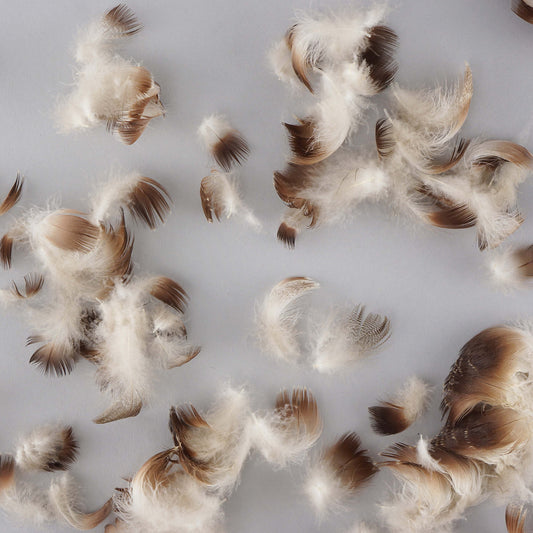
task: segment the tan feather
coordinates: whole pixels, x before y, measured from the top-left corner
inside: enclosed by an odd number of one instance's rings
[[[0,216],[6,213],[18,202],[21,197],[24,179],[18,172],[16,179],[8,194],[0,205]]]

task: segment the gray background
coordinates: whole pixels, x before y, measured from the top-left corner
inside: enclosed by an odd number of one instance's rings
[[[418,433],[433,435],[441,425],[438,409],[441,385],[462,344],[483,328],[529,315],[531,292],[502,295],[491,289],[484,272],[484,257],[476,248],[472,230],[454,232],[414,227],[389,215],[385,206],[361,207],[355,218],[344,225],[307,232],[299,239],[295,252],[283,248],[274,238],[283,206],[272,188],[272,171],[283,167],[288,148],[280,121],[292,115],[287,90],[268,69],[266,50],[288,27],[295,8],[334,6],[339,3],[303,0],[161,1],[129,1],[146,28],[126,46],[125,52],[149,68],[162,87],[167,118],[154,120],[136,145],[124,147],[101,128],[80,135],[57,135],[51,117],[57,95],[68,90],[73,68],[72,48],[77,29],[112,6],[109,1],[0,1],[0,92],[2,96],[0,186],[6,192],[18,169],[27,177],[22,205],[41,204],[59,192],[65,206],[83,209],[92,184],[112,166],[137,170],[164,183],[176,202],[166,224],[153,233],[138,227],[134,257],[140,271],[169,275],[183,284],[190,296],[189,337],[204,347],[194,362],[164,375],[156,402],[135,418],[99,427],[90,421],[105,405],[93,381],[91,365],[81,362],[68,378],[46,378],[27,363],[31,350],[23,346],[29,328],[15,312],[3,311],[0,393],[0,450],[10,452],[19,434],[47,421],[61,420],[73,425],[81,443],[80,461],[72,469],[82,486],[88,508],[100,505],[120,482],[154,453],[170,445],[166,414],[170,404],[193,402],[198,408],[207,408],[221,383],[249,384],[257,409],[269,406],[280,388],[305,384],[316,394],[325,422],[323,444],[346,430],[356,430],[373,456],[393,441],[414,442]],[[532,145],[529,129],[533,100],[531,69],[533,28],[511,13],[508,0],[396,1],[387,23],[400,35],[398,82],[413,88],[455,79],[468,60],[474,73],[475,93],[464,134],[509,139]],[[385,350],[364,366],[341,377],[322,377],[304,366],[291,368],[261,355],[252,338],[254,303],[268,287],[288,275],[307,275],[321,282],[323,288],[308,301],[316,310],[334,304],[361,302],[391,317],[394,333]],[[374,503],[384,499],[392,479],[383,471],[360,497],[353,510],[318,525],[300,491],[303,468],[275,471],[254,454],[244,466],[241,483],[225,506],[227,532],[342,531],[358,518],[374,519]],[[215,111],[227,113],[250,141],[254,151],[241,172],[243,196],[265,223],[265,231],[259,235],[233,220],[209,226],[202,215],[198,192],[200,180],[210,167],[195,132],[204,115]],[[366,409],[416,372],[435,386],[431,411],[397,439],[378,437],[370,431]],[[504,532],[504,509],[487,504],[472,510],[457,531]],[[521,187],[520,202],[527,220],[511,240],[523,243],[531,242],[533,190],[527,182]],[[18,255],[14,270],[0,273],[2,287],[26,273],[24,260]],[[384,100],[378,98],[358,139],[365,144]],[[17,527],[0,518],[1,531],[34,531]],[[10,215],[0,222],[5,230]]]

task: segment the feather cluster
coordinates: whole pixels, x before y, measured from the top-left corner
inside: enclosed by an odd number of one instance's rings
[[[473,92],[472,72],[467,65],[463,78],[450,87],[443,86],[430,90],[408,90],[395,86],[391,92],[385,118],[377,121],[375,135],[377,154],[368,156],[369,149],[343,147],[331,154],[305,162],[300,158],[293,158],[284,171],[274,173],[274,185],[279,197],[288,207],[278,230],[278,239],[293,248],[296,237],[305,227],[314,227],[323,223],[334,224],[347,217],[360,202],[386,200],[392,210],[440,228],[458,229],[476,227],[479,249],[495,248],[524,221],[517,207],[517,188],[533,169],[533,156],[523,147],[507,140],[462,139],[458,134],[467,116]],[[301,143],[303,133],[297,137]]]
[[[151,457],[135,475],[127,489],[119,489],[115,497],[115,507],[119,519],[105,531],[130,533],[141,531],[157,531],[162,533],[201,532],[220,531],[223,518],[222,504],[238,483],[243,465],[251,450],[257,448],[270,463],[279,466],[301,460],[306,452],[320,436],[322,426],[314,397],[306,389],[296,389],[291,393],[284,391],[279,394],[274,412],[253,414],[250,408],[248,395],[245,391],[229,388],[221,393],[210,410],[204,415],[190,405],[171,408],[169,426],[174,446]]]
[[[531,487],[533,483],[533,420],[531,382],[533,358],[533,336],[530,324],[519,324],[515,326],[500,326],[486,329],[471,339],[462,349],[445,382],[441,407],[446,421],[440,432],[429,442],[421,438],[417,446],[397,444],[383,454],[389,460],[385,463],[402,482],[402,487],[393,500],[383,506],[389,526],[398,531],[435,531],[448,530],[454,520],[460,519],[467,508],[491,497],[500,501],[531,500]]]
[[[217,166],[213,168],[210,173],[202,179],[200,189],[200,197],[204,214],[208,222],[212,222],[215,217],[219,222],[221,218],[237,217],[258,230],[261,228],[261,224],[250,209],[243,202],[239,192],[236,173],[234,167],[243,163],[247,158],[250,151],[248,143],[241,133],[232,126],[224,115],[213,114],[203,120],[198,130],[198,134]]]
[[[199,348],[188,343],[184,321],[187,297],[183,288],[170,278],[162,276],[151,277],[135,275],[132,258],[133,238],[126,224],[126,214],[152,228],[164,220],[170,208],[170,199],[162,184],[133,172],[127,175],[112,175],[107,183],[101,183],[91,201],[91,210],[87,213],[63,208],[31,209],[16,220],[0,242],[0,256],[5,267],[11,265],[13,250],[24,248],[40,266],[42,274],[25,276],[25,289],[14,283],[12,291],[3,291],[0,296],[4,304],[25,303],[24,309],[34,330],[27,344],[39,344],[29,361],[47,373],[61,376],[70,372],[78,358],[84,358],[95,364],[97,385],[111,398],[111,406],[94,421],[102,423],[136,415],[150,398],[157,369],[181,366],[199,354]]]
[[[290,163],[298,165],[313,165],[331,156],[356,129],[368,104],[368,98],[384,90],[392,81],[397,69],[394,59],[397,37],[393,31],[382,23],[386,9],[378,7],[365,13],[355,11],[339,13],[299,13],[283,39],[274,45],[270,57],[273,68],[280,79],[302,94],[297,94],[300,99],[305,98],[307,92],[312,95],[312,102],[295,124],[285,124],[292,153]]]
[[[68,471],[59,475],[55,472],[67,470],[76,459],[78,446],[71,427],[54,424],[36,428],[28,435],[21,439],[13,456],[4,455],[0,456],[0,508],[14,520],[39,527],[55,523],[67,524],[78,530],[92,529],[105,520],[112,510],[112,500],[108,500],[100,509],[88,513],[80,510],[80,498],[77,485]]]
[[[311,338],[307,344],[309,358],[313,367],[321,373],[335,373],[356,364],[377,351],[390,337],[391,329],[390,320],[386,317],[372,313],[367,314],[363,305],[357,305],[352,308],[335,308],[330,311],[328,316],[311,325]],[[301,358],[306,347],[301,339],[301,323],[304,316],[301,299],[308,293],[319,288],[319,284],[308,277],[291,277],[283,280],[272,288],[256,308],[256,333],[262,350],[277,359],[289,362],[296,362]]]
[[[93,22],[79,34],[76,46],[75,57],[77,66],[73,91],[61,100],[56,111],[59,131],[66,132],[91,128],[102,122],[106,124],[107,130],[116,134],[123,143],[130,145],[137,141],[152,118],[163,115],[164,109],[160,100],[160,86],[155,82],[151,73],[144,67],[120,56],[116,51],[123,41],[139,32],[142,27],[132,11],[125,4],[120,4],[109,10],[101,19]]]

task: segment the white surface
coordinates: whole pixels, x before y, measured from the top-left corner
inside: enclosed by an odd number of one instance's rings
[[[191,298],[189,329],[191,340],[204,346],[200,355],[188,365],[167,373],[156,403],[135,418],[98,427],[90,421],[104,406],[88,363],[80,363],[68,378],[46,378],[27,363],[31,351],[23,345],[30,331],[18,316],[2,313],[2,355],[0,365],[0,450],[10,452],[18,435],[43,422],[62,420],[73,425],[81,446],[80,461],[72,468],[87,496],[88,508],[100,504],[149,457],[172,443],[166,426],[169,405],[190,401],[200,408],[208,407],[218,385],[226,381],[249,384],[257,408],[269,407],[280,388],[304,385],[313,389],[325,420],[324,444],[345,431],[356,430],[373,456],[393,441],[414,442],[418,432],[432,436],[440,426],[438,407],[442,383],[461,346],[483,328],[529,314],[532,296],[528,290],[508,296],[495,293],[486,282],[482,254],[476,249],[474,232],[418,229],[392,219],[382,207],[365,208],[343,227],[323,228],[303,234],[294,252],[284,248],[274,239],[282,206],[272,186],[272,171],[283,167],[287,146],[280,120],[292,116],[287,90],[270,72],[265,57],[270,44],[284,34],[295,8],[309,8],[309,1],[287,0],[176,1],[128,2],[146,28],[125,47],[126,52],[149,68],[161,85],[167,118],[153,120],[141,139],[131,147],[123,146],[101,128],[73,136],[58,136],[50,119],[56,97],[72,79],[72,47],[77,29],[114,5],[106,1],[0,1],[0,93],[2,97],[0,185],[6,192],[19,169],[27,177],[22,205],[41,204],[50,196],[60,192],[65,206],[82,209],[92,185],[112,165],[135,169],[164,183],[174,199],[174,209],[165,226],[152,233],[142,228],[137,229],[134,256],[140,271],[169,275],[184,285]],[[533,138],[528,135],[533,97],[531,67],[533,28],[511,13],[508,0],[451,0],[435,2],[404,0],[396,4],[387,22],[400,36],[398,81],[412,88],[455,79],[468,60],[474,73],[475,94],[464,133],[525,142],[530,149]],[[339,377],[322,377],[304,366],[292,368],[269,360],[258,351],[252,339],[254,303],[272,284],[289,275],[307,275],[321,282],[323,289],[309,300],[316,309],[334,303],[364,302],[373,311],[390,314],[394,333],[385,350],[362,368]],[[385,498],[390,477],[381,472],[353,510],[318,525],[301,493],[302,468],[275,472],[254,454],[243,468],[242,482],[225,506],[227,533],[343,531],[357,518],[372,519],[376,512],[373,503]],[[210,167],[195,133],[202,118],[212,112],[225,112],[251,142],[253,154],[241,170],[245,198],[266,225],[260,236],[233,221],[210,225],[204,220],[198,193],[200,180]],[[431,411],[398,439],[378,437],[371,432],[366,408],[393,391],[413,372],[436,385]],[[458,532],[504,532],[504,509],[488,504],[472,511]],[[511,240],[530,244],[533,233],[533,190],[528,182],[521,187],[520,204],[528,219]],[[26,273],[18,255],[13,270],[0,273],[2,287]],[[33,527],[20,529],[0,518],[0,531],[35,531]],[[372,132],[377,115],[369,114],[368,131]],[[318,1],[314,6],[338,4]]]

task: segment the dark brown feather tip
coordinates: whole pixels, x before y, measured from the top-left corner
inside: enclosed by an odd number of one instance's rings
[[[297,233],[296,229],[289,226],[284,222],[279,225],[277,235],[277,239],[287,246],[290,250],[295,248],[296,237]]]
[[[514,13],[528,23],[533,24],[533,7],[525,3],[524,0],[513,0],[512,9]]]
[[[175,446],[181,445],[186,438],[186,433],[189,429],[203,427],[207,428],[210,426],[206,421],[192,405],[187,406],[173,407],[170,409],[169,422],[169,429],[173,438]]]
[[[371,28],[367,38],[368,43],[366,48],[359,56],[360,63],[366,63],[370,70],[369,74],[377,92],[382,91],[391,84],[399,67],[393,58],[398,44],[398,36],[392,29],[386,26],[379,25]]]
[[[533,245],[517,249],[512,253],[518,265],[517,269],[520,275],[526,278],[533,276]]]
[[[213,146],[212,150],[213,156],[216,162],[228,173],[235,164],[240,164],[246,160],[250,152],[250,149],[248,144],[244,137],[236,130],[232,130],[222,137],[218,139],[220,140]]]
[[[118,33],[120,37],[129,37],[139,32],[143,27],[137,19],[133,11],[125,4],[119,4],[108,11],[104,16],[105,22]]]
[[[51,343],[47,343],[36,350],[32,355],[29,362],[38,366],[45,374],[60,377],[68,374],[72,371],[74,362],[74,355],[71,351],[56,347]],[[33,337],[29,337],[26,344],[28,345],[44,341],[38,336]]]
[[[163,222],[170,209],[170,198],[166,190],[160,183],[153,179],[146,177],[141,177],[137,184],[132,190],[129,196],[128,209],[134,218],[142,221],[153,230],[158,224]]]
[[[185,312],[187,305],[187,295],[184,289],[175,281],[167,277],[158,277],[153,280],[150,294],[155,298],[166,304],[181,313]]]
[[[343,435],[336,443],[326,450],[324,455],[324,459],[335,473],[335,477],[341,481],[342,485],[352,492],[354,492],[373,477],[378,470],[378,468],[368,455],[366,450],[361,450],[361,443],[359,437],[354,432],[350,432]]]
[[[476,224],[477,218],[475,214],[465,205],[456,205],[446,208],[442,208],[438,211],[427,214],[428,221],[434,226],[447,229],[463,229],[472,227]]]
[[[294,388],[291,395],[287,390],[280,391],[276,399],[276,413],[286,422],[290,421],[298,428],[305,431],[309,435],[315,435],[317,439],[322,430],[322,421],[318,411],[317,403],[311,392],[304,388]]]
[[[369,412],[371,420],[371,426],[375,433],[382,435],[393,435],[403,431],[409,427],[409,421],[404,417],[403,407],[387,402],[383,402],[381,405],[369,407]]]
[[[11,266],[12,256],[12,252],[14,240],[10,235],[6,233],[2,237],[0,241],[0,260],[4,269],[9,269]]]
[[[38,293],[42,288],[44,284],[44,277],[39,274],[29,274],[24,277],[25,288],[22,292],[14,281],[12,283],[12,292],[19,298],[23,299],[31,297]]]
[[[45,464],[42,469],[49,472],[56,471],[64,471],[69,469],[70,467],[77,459],[79,447],[76,439],[74,436],[72,427],[68,426],[63,429],[61,446],[55,451],[55,457]]]
[[[311,84],[307,76],[308,68],[311,66],[307,58],[308,57],[303,57],[293,49],[294,34],[298,31],[298,24],[294,24],[287,32],[285,36],[285,41],[291,53],[291,61],[294,72],[300,82],[313,94],[313,90]]]
[[[284,123],[285,128],[287,129],[289,145],[293,155],[290,162],[297,165],[309,165],[317,163],[330,155],[316,140],[315,135],[315,125],[311,120],[305,119],[301,119],[299,124],[294,124]]]
[[[0,455],[0,492],[10,487],[14,481],[15,469],[15,462],[12,456]]]
[[[212,224],[214,215],[218,222],[223,212],[223,208],[217,200],[216,189],[216,181],[219,173],[216,171],[212,171],[209,175],[204,177],[201,182],[200,191],[200,197],[203,211],[207,221]]]
[[[449,158],[443,161],[433,161],[425,168],[425,172],[431,174],[440,174],[446,172],[452,168],[463,158],[467,148],[470,144],[470,140],[467,140],[462,138],[457,140],[454,146],[452,153]]]
[[[378,154],[380,158],[388,158],[394,151],[396,142],[395,142],[393,134],[393,127],[391,122],[388,118],[384,118],[377,121],[375,127],[375,140]]]
[[[19,200],[21,196],[22,192],[23,184],[24,180],[20,173],[17,173],[16,179],[12,187],[0,206],[0,216],[8,212]]]
[[[522,505],[513,504],[509,504],[506,508],[505,515],[505,520],[508,533],[525,533],[525,526],[527,515],[527,509]]]

